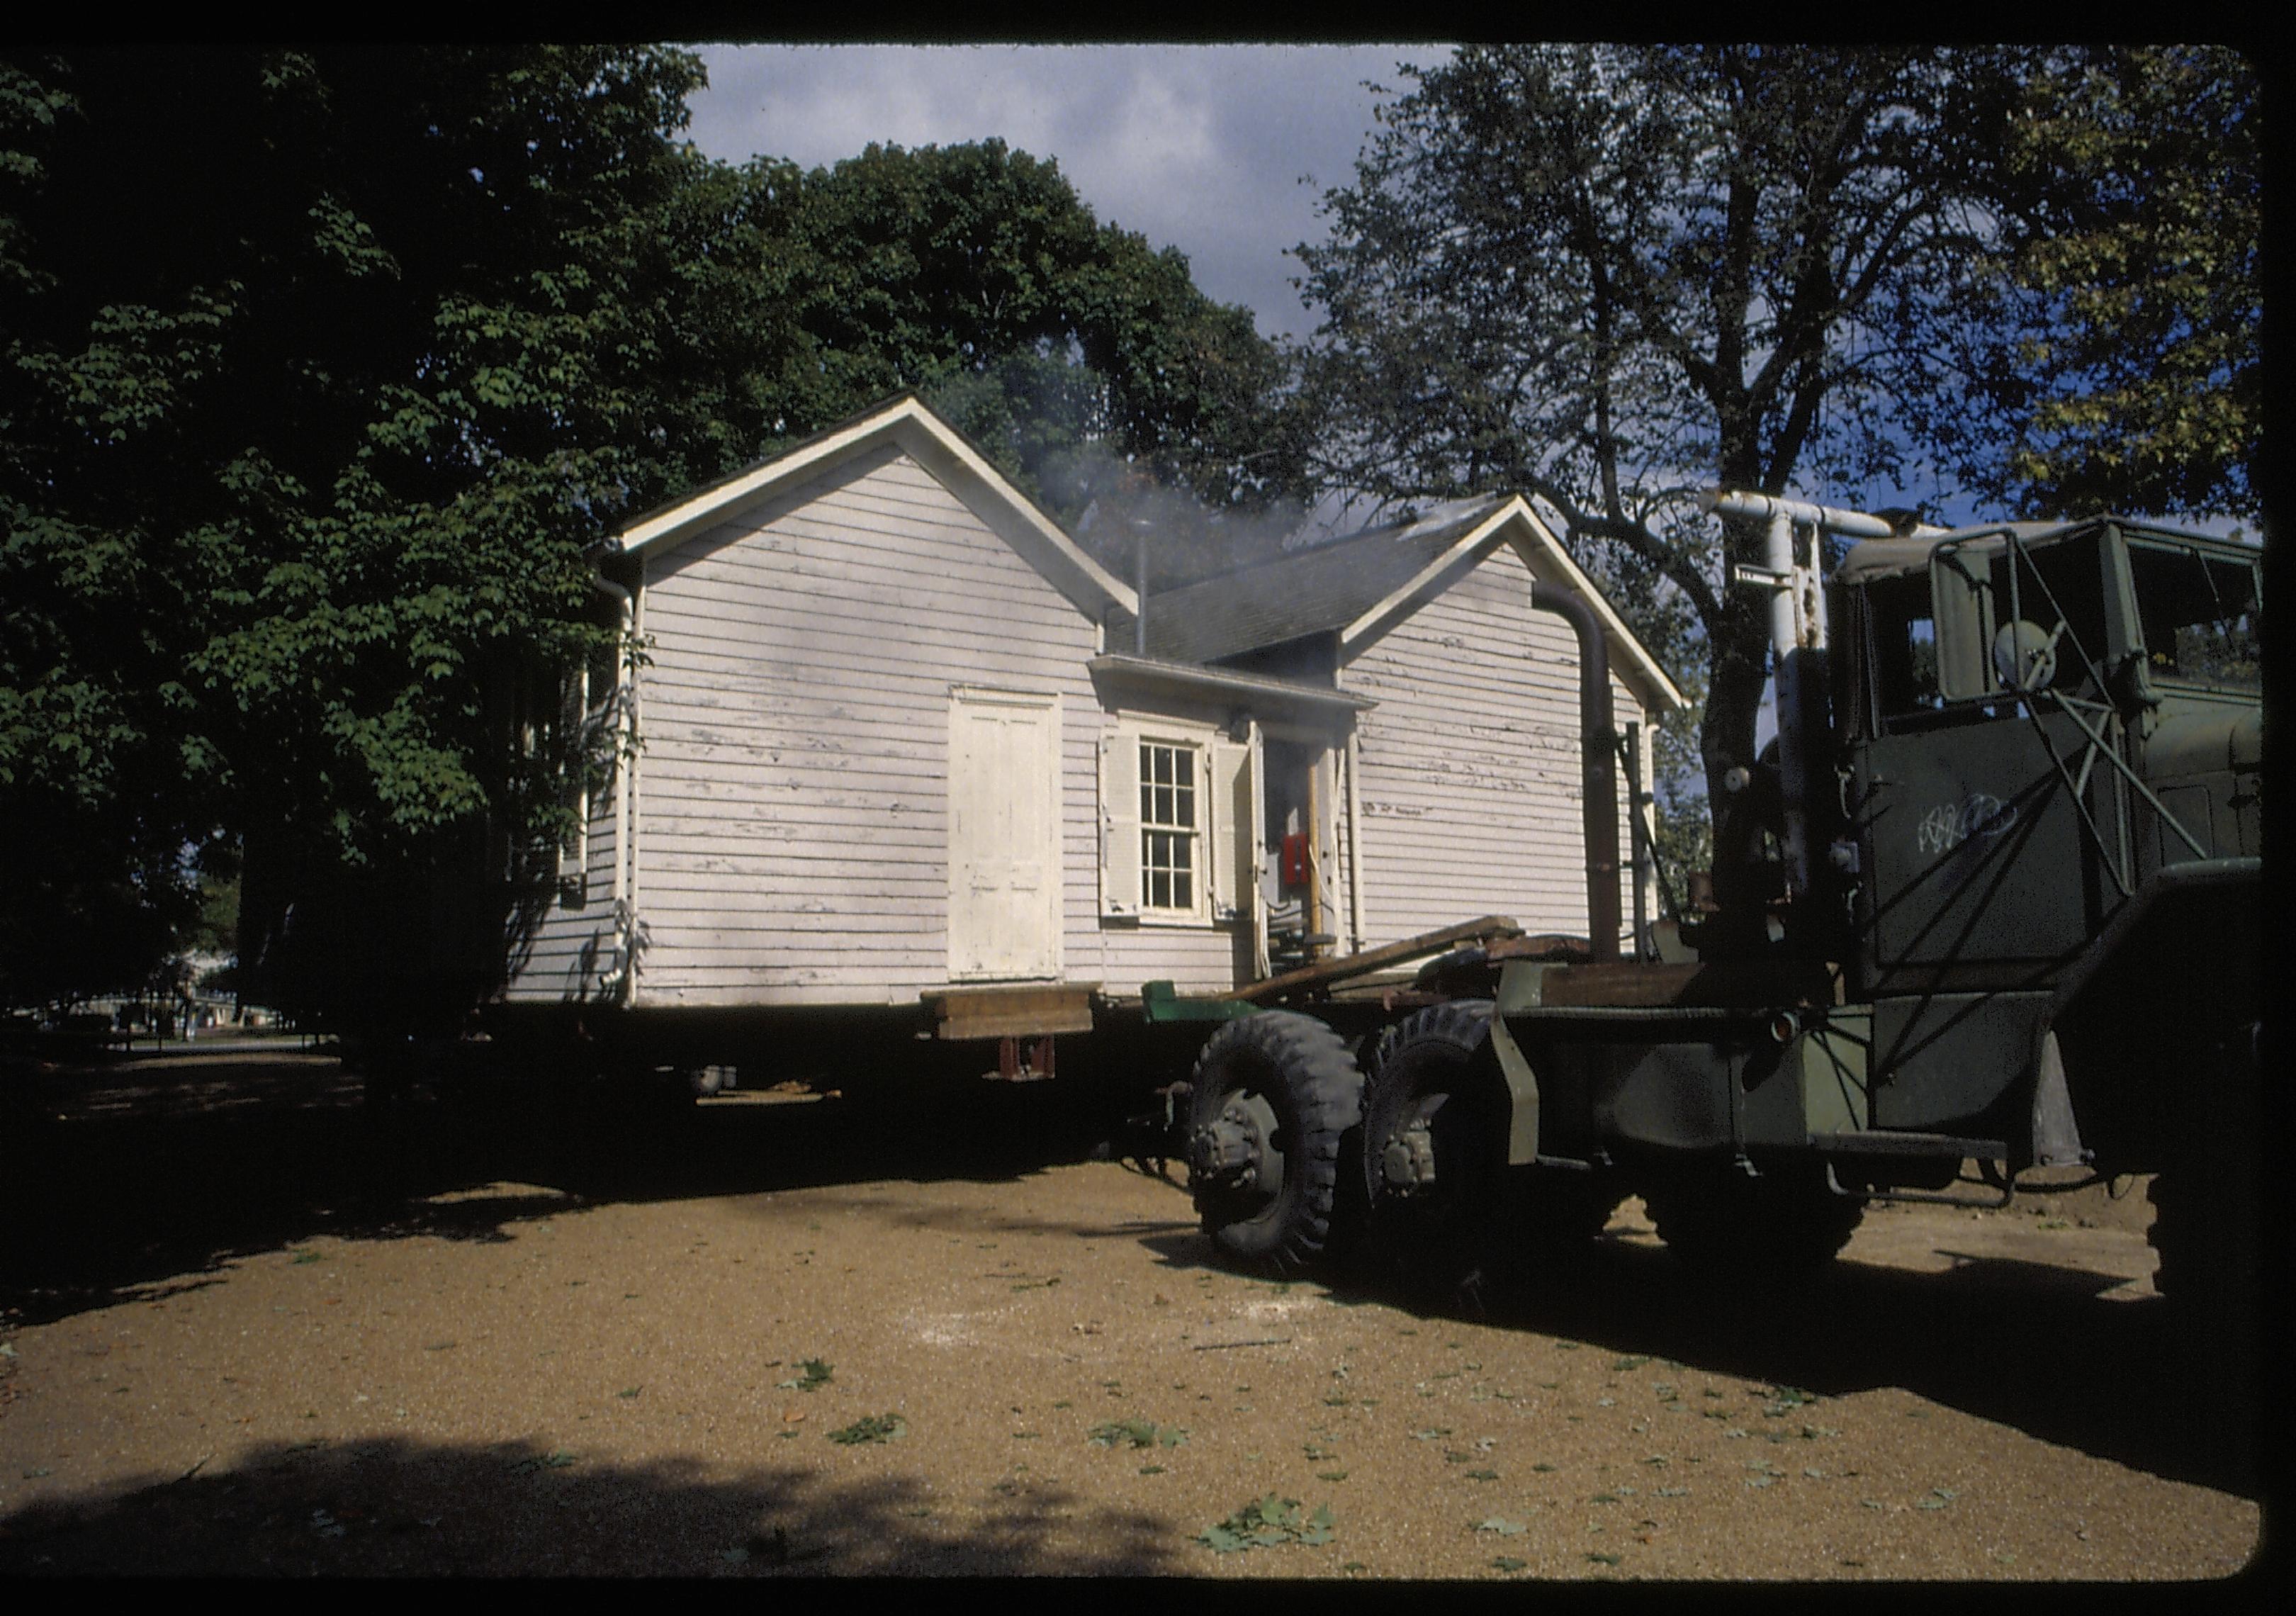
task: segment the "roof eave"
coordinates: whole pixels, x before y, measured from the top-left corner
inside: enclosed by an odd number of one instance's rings
[[[1288,681],[1196,664],[1175,662],[1123,653],[1108,653],[1090,659],[1086,665],[1091,673],[1110,682],[1193,695],[1212,695],[1232,700],[1271,701],[1335,715],[1352,715],[1377,706],[1376,701],[1334,688],[1299,685]]]

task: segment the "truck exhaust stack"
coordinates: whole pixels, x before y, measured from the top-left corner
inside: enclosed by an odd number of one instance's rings
[[[1554,612],[1570,621],[1576,634],[1580,653],[1580,721],[1583,763],[1582,823],[1587,853],[1589,934],[1594,961],[1616,961],[1620,918],[1618,853],[1619,810],[1614,759],[1616,734],[1605,640],[1593,610],[1576,591],[1533,580],[1531,602],[1535,609]]]

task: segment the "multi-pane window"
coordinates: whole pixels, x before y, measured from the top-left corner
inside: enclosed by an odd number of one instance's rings
[[[2181,549],[2132,543],[2129,547],[2130,577],[2153,674],[2249,691],[2260,691],[2260,643],[2257,572],[2251,564]]]
[[[1191,913],[1196,906],[1198,869],[1197,755],[1192,747],[1143,741],[1139,747],[1139,771],[1142,895],[1144,908]]]

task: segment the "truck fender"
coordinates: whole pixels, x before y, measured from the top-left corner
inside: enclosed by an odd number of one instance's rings
[[[2031,1154],[2035,1165],[2045,1167],[2079,1165],[2088,1160],[2088,1153],[2084,1149],[2070,1099],[2057,1035],[2045,1027],[2040,1041],[2030,1120]]]
[[[1505,1083],[1508,1103],[1508,1165],[1518,1166],[1532,1163],[1539,1153],[1539,1095],[1537,1078],[1528,1060],[1507,1029],[1505,1013],[1539,1004],[1545,965],[1525,961],[1509,961],[1503,966],[1489,1023],[1489,1040]]]

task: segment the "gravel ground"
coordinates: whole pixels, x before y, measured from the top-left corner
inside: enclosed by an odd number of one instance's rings
[[[55,1085],[40,1127],[11,1128],[0,1360],[0,1574],[1160,1575],[1352,1579],[2188,1579],[2233,1575],[2258,1553],[2262,1514],[2254,1486],[2220,1474],[2150,1284],[2142,1188],[2022,1198],[2012,1210],[1877,1210],[1834,1269],[1800,1294],[1725,1305],[1689,1292],[1630,1201],[1583,1276],[1469,1318],[1420,1313],[1380,1295],[1250,1280],[1212,1265],[1181,1187],[1114,1162],[1067,1159],[1018,1128],[1033,1099],[1002,1089],[929,1137],[861,1151],[846,1101],[727,1095],[665,1132],[414,1114],[401,1133],[378,1132],[329,1062],[232,1054],[135,1063]]]

